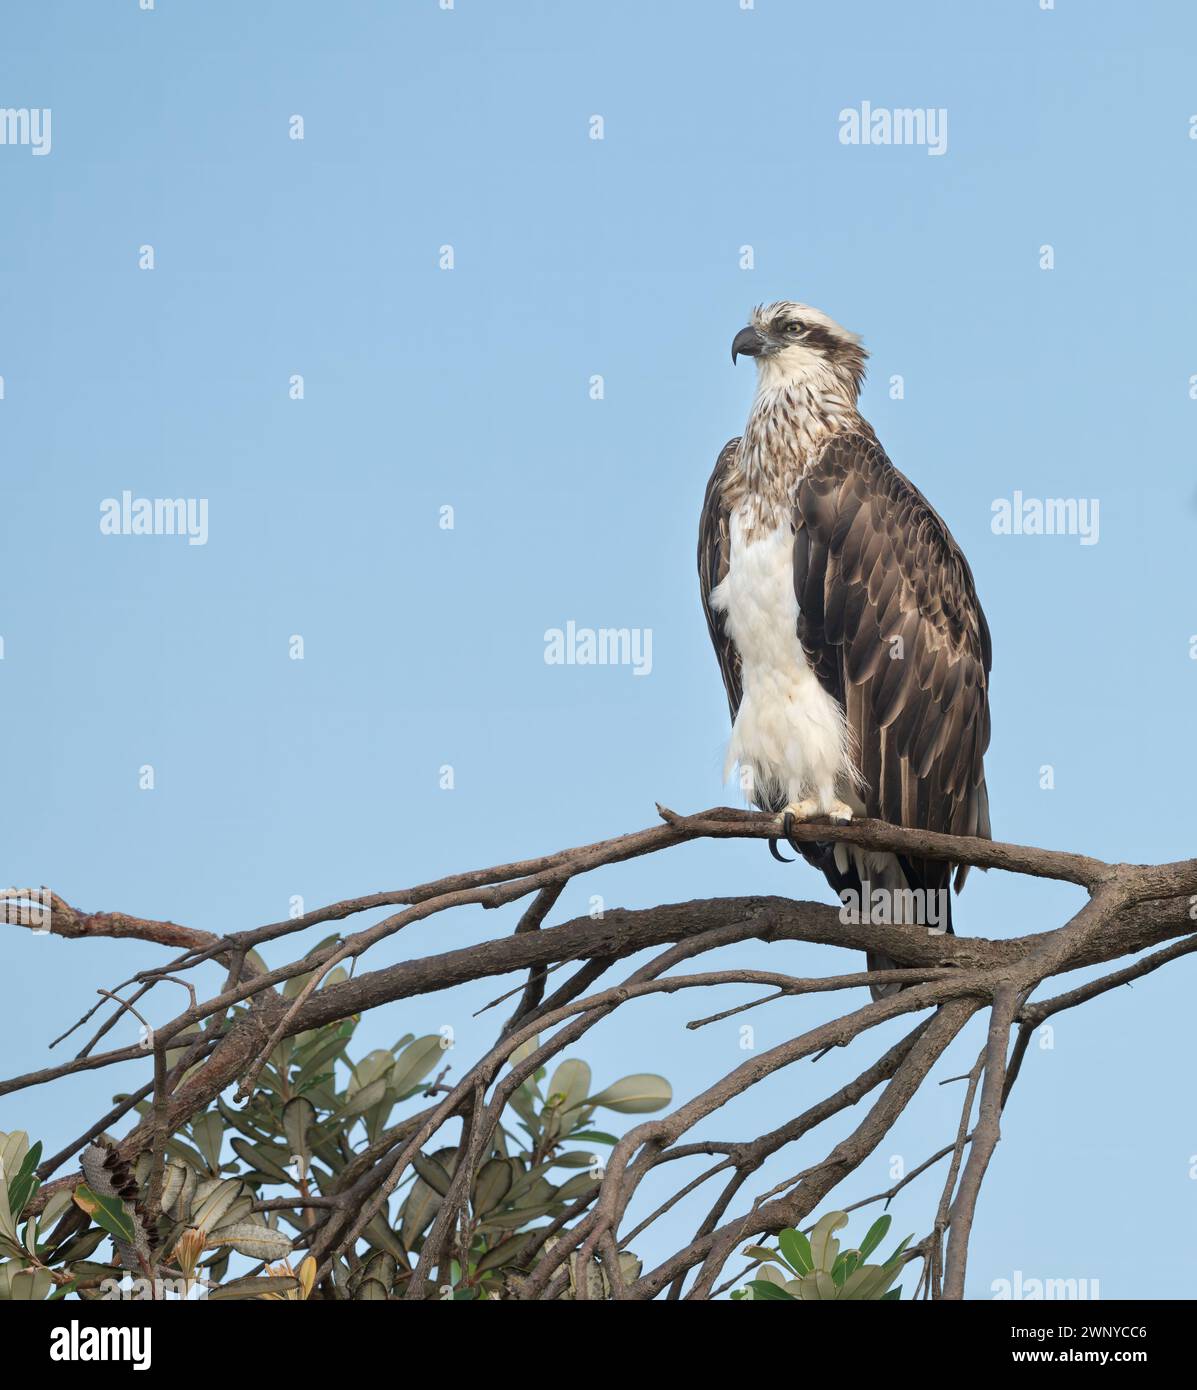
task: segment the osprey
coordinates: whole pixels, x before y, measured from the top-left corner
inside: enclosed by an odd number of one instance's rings
[[[867,355],[858,337],[815,308],[787,301],[757,308],[732,343],[732,355],[756,358],[757,388],[744,433],[722,448],[707,488],[700,524],[698,562],[703,603],[733,719],[724,777],[738,763],[749,798],[760,809],[780,816],[788,838],[794,821],[870,816],[901,826],[988,838],[990,825],[983,761],[990,734],[988,694],[992,642],[967,561],[945,524],[916,487],[891,463],[857,406]],[[829,843],[791,842],[822,873],[846,905],[882,893],[898,903],[939,904],[933,930],[952,932],[949,883],[961,890],[968,867]],[[892,968],[892,960],[869,952],[869,969]],[[895,992],[896,986],[874,986],[874,999]]]

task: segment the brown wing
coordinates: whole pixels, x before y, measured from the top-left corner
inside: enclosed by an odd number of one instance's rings
[[[990,736],[988,685],[991,662],[990,635],[967,562],[943,521],[913,484],[894,467],[871,434],[853,433],[834,436],[800,482],[795,501],[795,586],[800,612],[797,635],[822,685],[844,706],[862,779],[867,813],[895,824],[958,834],[990,836],[983,758]],[[932,865],[915,864],[919,879],[936,878]]]
[[[728,573],[730,550],[728,513],[722,502],[722,484],[740,443],[738,437],[729,441],[720,452],[706,490],[700,521],[697,558],[703,607],[727,695],[733,723],[742,697],[742,683],[739,655],[725,629],[723,613],[712,610],[709,595]]]

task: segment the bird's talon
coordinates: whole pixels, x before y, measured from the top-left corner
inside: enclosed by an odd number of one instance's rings
[[[783,816],[783,832],[788,843],[799,854],[801,854],[801,845],[794,839],[793,828],[795,823],[793,814],[787,810]]]
[[[794,861],[780,854],[778,848],[777,839],[771,836],[768,840],[768,844],[771,854],[778,862],[788,864]]]

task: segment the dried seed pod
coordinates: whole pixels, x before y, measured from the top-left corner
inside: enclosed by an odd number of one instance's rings
[[[107,1136],[101,1135],[92,1141],[80,1156],[81,1167],[88,1185],[96,1195],[123,1200],[134,1217],[134,1238],[132,1243],[112,1238],[122,1267],[140,1273],[153,1266],[153,1255],[157,1234],[149,1225],[132,1168],[119,1154],[115,1145]]]

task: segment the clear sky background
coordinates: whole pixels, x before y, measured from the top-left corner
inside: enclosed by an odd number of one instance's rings
[[[786,297],[816,304],[864,336],[873,356],[862,405],[892,457],[944,515],[971,560],[995,640],[989,782],[996,837],[1136,861],[1194,853],[1197,492],[1194,449],[1197,12],[1186,0],[813,3],[725,0],[292,4],[222,0],[8,0],[0,49],[0,106],[51,108],[52,152],[0,146],[0,460],[3,466],[0,879],[50,884],[70,902],[227,931],[278,919],[298,893],[309,907],[650,825],[654,801],[689,810],[718,804],[727,707],[698,602],[693,549],[703,489],[719,447],[742,427],[754,386],[751,363],[732,368],[728,345],[754,303]],[[1103,1296],[1197,1297],[1192,1020],[1193,958],[1058,1019],[1052,1049],[1033,1046],[1007,1113],[975,1227],[968,1293],[981,1298],[1003,1277],[1097,1278]],[[1,937],[0,1050],[5,1075],[47,1064],[46,1043],[108,986],[163,955],[126,942],[71,943],[7,928]],[[775,865],[760,843],[698,844],[571,883],[550,921],[586,912],[591,892],[617,907],[741,892],[830,899],[813,869]],[[634,1070],[661,1071],[685,1098],[740,1062],[740,1018],[692,1034],[683,1022],[751,995],[748,990],[627,1006],[579,1047],[601,1084]],[[842,1191],[847,1201],[887,1187],[894,1154],[913,1167],[954,1135],[961,1089],[933,1084],[970,1066],[982,1037],[975,1028],[946,1057],[904,1119]],[[700,1132],[752,1138],[851,1076],[899,1034],[900,1022],[821,1062],[782,1071]],[[1080,890],[993,873],[973,876],[956,911],[959,932],[999,937],[1056,926],[1082,902]],[[3,1099],[0,1123],[63,1144],[145,1069],[126,1067]],[[463,1068],[491,1038],[495,1015],[470,1016],[508,980],[379,1010],[358,1033],[371,1047],[452,1024]],[[208,498],[208,542],[100,534],[100,502],[129,489],[135,496]],[[861,105],[947,108],[947,151],[841,145],[839,111]],[[545,630],[567,624],[652,629],[652,671],[545,664]],[[1099,499],[1100,539],[994,535],[991,506],[1014,495]],[[408,931],[371,954],[374,965],[480,940],[515,922],[472,909]],[[752,946],[730,959],[798,974],[852,966],[856,958],[809,946]],[[764,1049],[827,1015],[827,1000],[767,1005],[748,1016]],[[943,1178],[937,1168],[896,1202],[895,1234],[927,1229]],[[688,1203],[637,1248],[650,1261],[684,1244],[701,1209]],[[822,1156],[809,1142],[766,1170],[763,1187]]]

